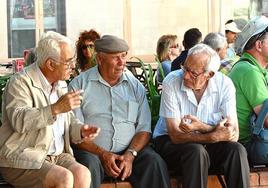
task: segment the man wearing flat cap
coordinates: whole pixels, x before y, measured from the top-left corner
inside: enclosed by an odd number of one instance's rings
[[[260,16],[250,20],[247,24],[243,29],[241,33],[238,37],[236,42],[236,46],[239,46],[238,50],[242,55],[239,61],[234,66],[232,70],[229,75],[233,82],[236,88],[237,111],[239,124],[239,128],[240,132],[239,139],[240,142],[245,145],[248,151],[250,161],[258,155],[257,150],[252,154],[250,151],[251,140],[251,136],[249,124],[249,120],[252,113],[259,114],[262,108],[264,102],[268,97],[268,91],[267,87],[268,79],[267,69],[268,61],[268,18],[264,16]],[[268,117],[266,117],[264,124],[265,127],[268,128]],[[268,163],[268,160],[265,162]]]
[[[92,187],[99,188],[102,180],[106,176],[117,178],[123,180],[128,179],[134,188],[146,188],[151,187],[158,188],[166,188],[170,187],[169,179],[165,163],[157,153],[147,146],[150,138],[151,130],[151,116],[146,95],[145,89],[141,83],[131,74],[124,72],[126,62],[127,52],[129,48],[125,41],[115,36],[105,35],[100,39],[95,41],[95,49],[97,53],[97,66],[92,68],[73,79],[69,86],[71,90],[84,89],[82,105],[79,109],[74,110],[77,117],[83,122],[91,123],[102,129],[101,132],[94,142],[90,142],[74,146],[74,151],[76,159],[91,170],[92,178]]]

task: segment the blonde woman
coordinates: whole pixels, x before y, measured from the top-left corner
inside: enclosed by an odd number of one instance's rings
[[[177,37],[177,35],[173,35],[169,34],[168,35],[164,35],[160,37],[157,43],[157,49],[156,47],[157,56],[159,60],[161,63],[164,74],[165,77],[171,70],[171,63],[181,52],[181,46],[178,42]],[[160,72],[160,68],[158,66],[157,73],[157,79],[158,83],[162,84],[163,79]]]

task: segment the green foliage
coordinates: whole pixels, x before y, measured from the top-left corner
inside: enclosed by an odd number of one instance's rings
[[[165,77],[164,71],[162,67],[162,65],[160,61],[156,55],[155,58],[155,59],[158,65],[159,70],[161,78],[162,78],[163,81]]]
[[[0,76],[0,109],[1,107],[0,112],[0,120],[2,120],[2,98],[3,92],[7,82],[9,79],[11,75],[6,75],[8,76]],[[2,121],[0,121],[0,126],[2,125]]]
[[[158,89],[158,85],[156,81],[155,80],[155,75],[151,65],[149,64],[145,64],[140,58],[136,57],[132,57],[131,59],[137,59],[140,64],[144,75],[145,81],[144,85],[147,90],[147,97],[151,112],[152,122],[151,120],[152,131],[157,122],[159,117],[159,113],[160,103],[161,96]],[[164,73],[161,65],[162,73],[163,77],[164,75]],[[161,75],[161,71],[160,69],[160,73]]]

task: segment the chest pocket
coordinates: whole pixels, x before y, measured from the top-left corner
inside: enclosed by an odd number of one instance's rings
[[[136,102],[132,101],[128,101],[128,121],[135,123],[137,121],[138,111],[139,104]]]

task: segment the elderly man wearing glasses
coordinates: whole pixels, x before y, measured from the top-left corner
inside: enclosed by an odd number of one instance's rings
[[[82,99],[81,94],[81,90],[72,91],[66,94],[67,88],[65,80],[69,79],[75,65],[73,60],[74,52],[70,39],[58,33],[50,31],[44,34],[36,49],[36,62],[10,78],[3,95],[3,123],[0,129],[0,172],[6,181],[16,187],[29,187],[33,188],[48,187],[65,187],[71,188],[75,187],[88,188],[91,182],[90,173],[87,168],[76,162],[72,154],[72,150],[70,146],[70,142],[79,143],[86,141],[90,141],[98,135],[99,129],[82,123],[75,118],[72,109],[79,107]]]
[[[252,163],[257,163],[267,164],[268,162],[267,154],[265,154],[264,161],[259,161],[261,152],[255,151],[251,151],[251,136],[249,124],[250,117],[252,113],[259,115],[265,100],[268,99],[268,88],[267,90],[268,76],[267,68],[268,62],[268,18],[264,16],[262,16],[251,19],[243,29],[241,33],[238,37],[236,42],[236,46],[240,46],[239,51],[242,55],[239,61],[233,68],[229,75],[233,82],[236,88],[237,109],[239,126],[240,133],[239,140],[242,143],[246,146],[249,153],[249,161]],[[268,126],[268,118],[267,116],[264,122],[264,126],[267,130]]]
[[[166,162],[169,169],[173,171],[177,175],[182,175],[182,181],[183,187],[191,188],[202,187],[207,187],[207,179],[209,170],[216,170],[222,172],[225,176],[227,187],[245,188],[249,187],[249,170],[246,151],[244,147],[237,141],[239,132],[238,128],[235,104],[235,89],[233,83],[228,77],[217,71],[220,65],[220,59],[216,52],[208,46],[204,44],[198,44],[190,49],[184,65],[181,70],[173,71],[164,79],[162,92],[160,112],[161,117],[158,122],[153,135],[156,149]]]

